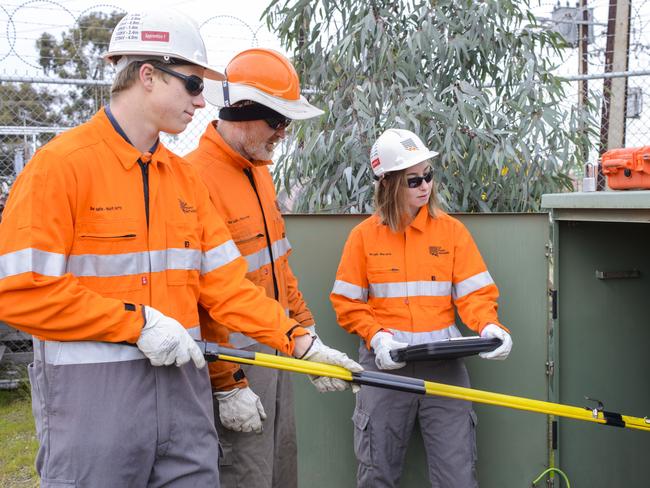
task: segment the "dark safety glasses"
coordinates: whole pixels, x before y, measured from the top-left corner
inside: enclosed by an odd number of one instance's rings
[[[292,119],[282,116],[278,117],[266,118],[264,119],[268,126],[272,129],[277,131],[278,130],[284,129],[288,127],[292,121]]]
[[[413,188],[412,189],[420,187],[423,181],[427,183],[431,182],[433,178],[433,170],[429,169],[427,173],[422,176],[409,177],[406,181],[409,188]]]
[[[170,75],[180,79],[184,81],[185,88],[189,94],[193,96],[197,96],[203,92],[204,86],[203,80],[199,77],[195,75],[186,75],[172,70],[166,67],[158,65],[151,65],[155,68]]]

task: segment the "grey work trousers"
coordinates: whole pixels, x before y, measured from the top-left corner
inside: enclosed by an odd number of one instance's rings
[[[429,478],[433,488],[476,488],[476,446],[475,433],[476,417],[470,402],[435,396],[427,396],[367,386],[362,386],[356,397],[356,407],[353,415],[354,431],[354,448],[358,463],[357,488],[396,488],[399,484],[407,448],[417,418],[420,426],[426,452]],[[387,372],[465,387],[470,386],[468,373],[462,360],[445,360],[409,363],[403,368]],[[374,354],[361,343],[360,348],[360,362],[366,370],[377,371]]]
[[[191,362],[181,367],[171,366],[153,367],[146,358],[128,361],[56,365],[37,360],[29,366],[33,411],[39,443],[36,465],[42,488],[74,487],[79,488],[218,488],[218,438],[213,423],[210,389],[207,368],[199,370]]]
[[[297,488],[297,450],[291,373],[257,366],[242,365],[250,387],[260,398],[268,418],[263,423],[263,430],[262,434],[237,432],[227,429],[221,425],[218,409],[218,401],[214,399],[214,408],[215,422],[224,456],[220,461],[220,470],[221,486],[225,488],[247,487],[253,488]],[[262,344],[255,344],[244,348],[244,350],[274,354],[274,350]]]

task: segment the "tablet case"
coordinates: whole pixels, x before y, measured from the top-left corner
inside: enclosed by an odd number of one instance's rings
[[[410,346],[403,348],[390,350],[392,361],[401,362],[447,359],[450,359],[473,355],[483,352],[492,351],[501,345],[502,341],[497,338],[484,338],[476,336],[477,337],[469,337],[455,338]]]

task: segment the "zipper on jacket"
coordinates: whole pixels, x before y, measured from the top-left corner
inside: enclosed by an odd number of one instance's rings
[[[272,270],[272,274],[274,287],[274,292],[276,301],[279,300],[279,289],[277,280],[275,272],[274,259],[270,237],[266,220],[264,211],[260,197],[257,190],[254,178],[252,172],[249,168],[245,168],[244,172],[248,178],[257,198],[259,204],[263,219],[264,227],[266,235],[267,246],[270,256],[270,262]]]
[[[106,239],[127,238],[135,238],[137,234],[128,234],[118,235],[104,236],[87,234],[83,234],[79,237],[85,238],[98,239]]]
[[[142,174],[143,181],[144,201],[146,217],[147,224],[147,228],[149,228],[149,186],[148,175],[149,163],[145,163],[138,159],[138,163],[140,167]]]
[[[265,236],[261,233],[257,233],[259,234],[235,241],[236,244],[240,244],[248,242]]]

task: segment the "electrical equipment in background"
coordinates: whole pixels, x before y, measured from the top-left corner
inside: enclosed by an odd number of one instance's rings
[[[587,42],[590,44],[594,42],[593,17],[593,8],[586,8],[587,20],[583,20],[585,8],[579,7],[569,7],[567,1],[567,6],[562,7],[558,1],[552,12],[551,21],[553,25],[552,29],[562,35],[568,44],[573,47],[578,47],[579,41],[579,25],[584,22],[588,22],[588,29]]]

